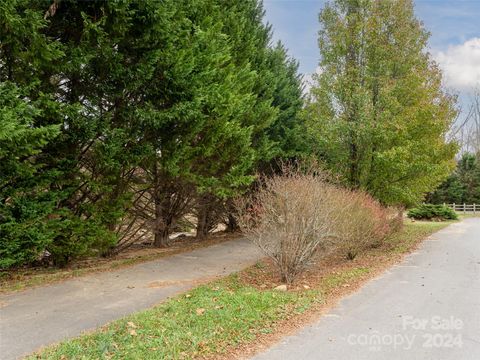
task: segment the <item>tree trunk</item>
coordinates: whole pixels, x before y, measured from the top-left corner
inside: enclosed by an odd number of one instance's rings
[[[199,208],[198,215],[196,233],[196,238],[199,239],[203,239],[207,236],[208,232],[208,212],[209,214],[208,204],[202,203]]]
[[[350,146],[350,172],[349,176],[350,180],[350,185],[355,189],[359,187],[358,166],[357,146],[356,145],[354,139],[352,135]]]
[[[154,244],[153,242],[154,247],[158,248],[165,247],[169,246],[170,244],[169,234],[167,230],[166,229],[162,231],[155,231],[154,236]]]
[[[154,236],[154,244],[153,242],[154,247],[165,247],[169,245],[169,241],[170,227],[168,222],[165,218],[162,204],[159,199],[155,199],[155,213]]]
[[[238,222],[234,215],[231,213],[229,213],[228,216],[227,232],[235,232],[239,230],[239,227]]]

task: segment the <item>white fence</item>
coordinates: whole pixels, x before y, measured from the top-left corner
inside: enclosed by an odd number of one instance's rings
[[[471,213],[475,214],[480,211],[480,204],[464,204],[466,203],[461,204],[457,204],[453,203],[451,204],[443,204],[451,208],[455,211],[465,213]]]

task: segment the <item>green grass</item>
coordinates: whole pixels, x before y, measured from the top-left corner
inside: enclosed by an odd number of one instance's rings
[[[370,269],[365,267],[360,267],[356,268],[350,269],[340,272],[330,274],[324,278],[321,287],[323,292],[327,293],[334,289],[347,284],[350,282],[354,281],[366,274],[370,272]]]
[[[48,347],[38,354],[32,355],[30,359],[188,359],[222,353],[240,344],[253,343],[258,335],[274,332],[276,323],[306,311],[316,304],[324,303],[333,291],[350,283],[361,282],[383,266],[376,259],[380,256],[395,259],[399,254],[408,252],[423,238],[453,222],[407,222],[401,231],[389,238],[386,245],[371,250],[366,258],[371,260],[359,267],[352,262],[346,262],[347,267],[340,270],[331,270],[318,284],[312,284],[309,290],[293,292],[282,292],[269,289],[261,290],[248,285],[241,281],[239,276],[234,274],[225,278],[197,288],[153,308],[113,322],[101,329],[57,345]],[[245,271],[248,273],[263,270],[264,264],[258,263]]]
[[[180,296],[154,308],[114,322],[98,331],[47,349],[38,356],[33,355],[30,359],[170,359],[193,358],[197,356],[212,353],[220,353],[230,346],[253,340],[257,333],[267,333],[272,331],[272,325],[278,320],[304,311],[317,300],[319,292],[313,290],[300,293],[280,292],[271,290],[259,291],[251,287],[241,285],[236,275],[232,275],[222,280],[199,287],[188,293]]]
[[[471,213],[463,213],[457,212],[458,216],[459,216],[460,220],[470,218],[480,217],[480,212],[476,212],[475,214]]]
[[[420,221],[414,222],[410,222],[407,220],[400,232],[391,235],[386,241],[387,247],[394,253],[401,254],[409,251],[420,240],[430,235],[435,232],[440,230],[457,221],[432,222]]]

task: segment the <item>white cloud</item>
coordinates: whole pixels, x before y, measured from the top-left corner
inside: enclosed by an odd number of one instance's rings
[[[444,75],[445,84],[457,90],[471,90],[476,87],[480,86],[480,38],[474,37],[464,42],[463,44],[451,46],[445,51],[434,52],[434,57],[443,71]]]

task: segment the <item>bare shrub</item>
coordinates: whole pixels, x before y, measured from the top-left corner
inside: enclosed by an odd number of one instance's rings
[[[401,219],[393,209],[383,207],[380,203],[364,192],[349,190],[336,185],[321,171],[303,170],[285,168],[282,175],[276,175],[262,179],[256,192],[245,198],[236,201],[239,223],[246,236],[252,241],[268,256],[273,259],[279,270],[283,282],[290,283],[312,262],[334,251],[342,251],[352,260],[360,252],[366,248],[379,246],[390,233],[401,226]]]
[[[333,185],[326,182],[323,174],[311,171],[305,174],[298,170],[289,169],[283,176],[275,176],[263,179],[257,191],[252,195],[236,202],[239,215],[239,223],[246,236],[250,239],[268,256],[273,259],[279,270],[283,282],[291,283],[299,273],[305,269],[316,254],[326,254],[333,250],[339,237],[337,226],[341,212],[337,205],[337,199],[340,191]]]
[[[343,190],[344,195],[337,198],[339,202],[343,203],[340,207],[343,216],[339,218],[339,231],[341,238],[341,246],[345,251],[347,258],[353,259],[357,256],[359,252],[368,248],[380,246],[389,234],[394,230],[393,223],[394,216],[391,209],[384,207],[367,193],[360,191],[355,191]]]
[[[403,228],[404,222],[404,208],[402,207],[390,207],[388,208],[389,214],[389,222],[391,233],[397,232],[401,230]]]

